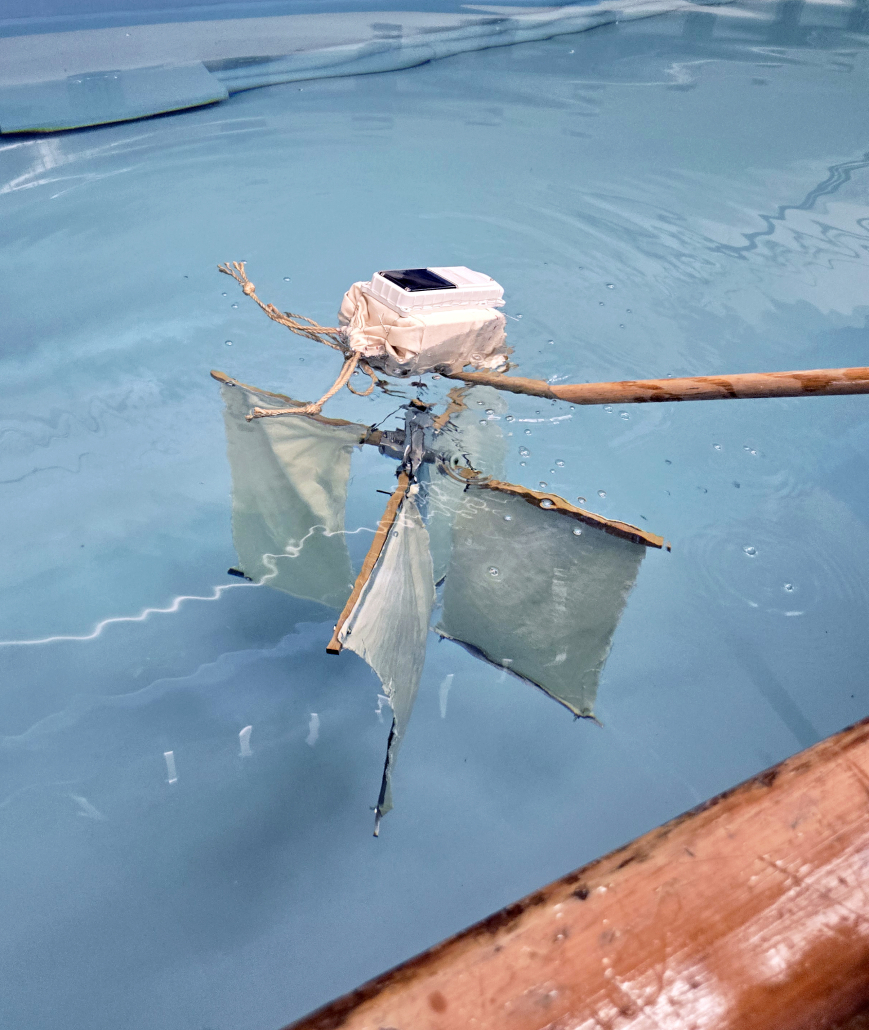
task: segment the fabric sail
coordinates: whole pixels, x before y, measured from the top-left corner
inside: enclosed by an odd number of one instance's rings
[[[414,498],[408,495],[403,501],[388,539],[371,575],[340,633],[341,644],[361,656],[380,678],[394,717],[387,752],[382,786],[377,808],[377,820],[391,809],[391,774],[415,701],[424,665],[427,636],[435,597],[429,537]]]
[[[480,489],[468,490],[477,502],[468,517],[455,520],[451,558],[444,589],[442,618],[435,632],[468,646],[491,661],[536,684],[578,716],[593,716],[599,677],[610,650],[613,636],[645,553],[645,545],[580,522],[560,511],[542,508],[518,496]]]
[[[305,416],[255,419],[248,423],[245,417],[253,407],[274,407],[275,396],[249,387],[225,383],[221,388],[224,401],[228,454],[232,476],[232,529],[239,570],[255,582],[260,582],[293,595],[339,608],[351,593],[353,578],[344,532],[344,516],[352,450],[364,437],[368,427],[351,423],[327,424]]]
[[[432,445],[446,464],[455,467],[470,467],[489,476],[500,478],[506,457],[507,443],[499,423],[508,410],[508,402],[500,392],[489,386],[473,386],[454,391],[449,419],[433,439]],[[465,493],[465,482],[448,475],[432,463],[423,464],[418,473],[422,489],[419,498],[420,509],[430,536],[435,582],[439,584],[446,574],[451,552],[453,527],[456,520],[469,518],[476,502]]]

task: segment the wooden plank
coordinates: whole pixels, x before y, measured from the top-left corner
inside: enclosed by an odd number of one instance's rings
[[[533,894],[294,1024],[294,1030],[439,1030],[472,1027],[476,1030],[659,1030],[663,1028],[713,1030],[820,1030],[842,1025],[865,1026],[859,1014],[869,1005],[869,723],[868,719],[824,741]]]
[[[555,385],[540,380],[487,373],[443,373],[446,377],[458,379],[470,384],[488,385],[506,391],[565,401],[578,405],[618,404],[724,399],[811,396],[833,396],[869,393],[869,367],[847,368],[677,378]]]
[[[397,515],[399,507],[407,492],[410,482],[408,475],[404,472],[399,472],[398,485],[388,501],[383,515],[380,520],[371,545],[355,582],[353,590],[344,607],[334,628],[333,634],[326,649],[329,654],[339,654],[343,648],[339,636],[344,624],[351,613],[376,565]]]

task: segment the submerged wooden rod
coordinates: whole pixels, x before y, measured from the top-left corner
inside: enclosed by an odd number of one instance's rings
[[[831,737],[540,890],[293,1024],[293,1030],[602,1030],[839,1030],[869,1003],[869,719]]]
[[[352,592],[339,616],[326,649],[329,654],[340,654],[342,647],[339,634],[357,602],[377,563],[396,518],[402,501],[407,493],[410,483],[408,475],[402,471],[398,477],[398,485],[389,500],[383,515],[380,520],[371,545],[355,582]]]
[[[811,396],[830,396],[869,393],[869,367],[692,377],[579,384],[550,384],[541,380],[486,373],[443,373],[446,377],[461,380],[470,384],[488,385],[506,391],[564,401],[579,405],[616,404],[723,399]]]

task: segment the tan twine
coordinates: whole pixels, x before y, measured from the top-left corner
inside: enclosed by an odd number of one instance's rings
[[[339,375],[329,390],[316,402],[298,407],[278,409],[256,408],[246,417],[248,421],[257,418],[290,415],[306,415],[319,414],[325,403],[345,386],[356,396],[369,396],[377,385],[385,386],[361,354],[351,349],[346,335],[340,327],[325,327],[304,316],[288,312],[282,312],[273,305],[262,302],[256,294],[254,285],[248,278],[245,271],[245,262],[228,262],[217,267],[219,271],[232,277],[241,285],[244,294],[249,297],[274,321],[288,328],[291,332],[339,351],[344,355],[344,363]],[[372,381],[366,391],[355,391],[348,381],[357,368],[368,375]]]

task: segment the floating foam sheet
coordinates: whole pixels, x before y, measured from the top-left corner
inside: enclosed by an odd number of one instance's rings
[[[606,24],[699,8],[688,0],[589,0],[559,7],[469,7],[468,13],[391,11],[389,23],[371,22],[371,12],[281,16],[262,18],[172,23],[75,31],[0,38],[0,133],[32,131],[44,132],[128,120],[220,101],[236,92],[273,84],[399,70],[461,53],[575,33]],[[121,66],[118,71],[105,68],[108,61]]]
[[[199,62],[190,64],[88,72],[50,81],[0,85],[0,133],[47,132],[125,121],[218,102],[228,97],[228,89]]]

